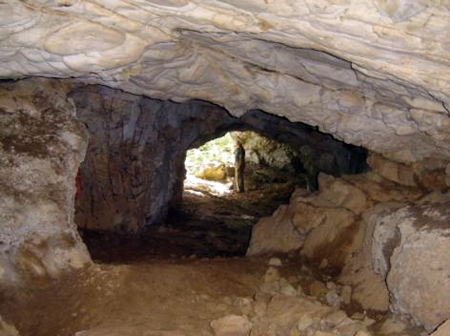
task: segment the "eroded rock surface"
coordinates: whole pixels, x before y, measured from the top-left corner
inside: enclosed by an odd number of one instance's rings
[[[158,223],[166,218],[169,207],[180,207],[184,176],[184,162],[187,149],[197,141],[206,141],[222,134],[224,130],[233,126],[237,122],[226,111],[208,103],[179,104],[150,99],[99,86],[93,87],[88,86],[69,93],[77,108],[77,117],[86,124],[91,136],[85,161],[81,167],[81,174],[84,187],[77,209],[76,222],[80,227],[101,230],[136,231],[148,224]]]
[[[425,0],[419,2],[403,1],[386,2],[373,0],[363,2],[307,1],[199,1],[160,2],[155,0],[135,3],[99,1],[46,1],[9,1],[1,5],[2,34],[0,76],[5,79],[29,76],[76,77],[85,82],[102,84],[155,98],[185,101],[194,98],[212,102],[225,107],[238,117],[253,107],[284,116],[291,120],[304,122],[349,143],[362,146],[404,162],[413,162],[427,157],[450,158],[449,136],[450,124],[448,114],[450,101],[449,32],[450,8],[445,2]]]
[[[405,207],[381,217],[377,226],[393,223],[395,232],[392,238],[382,246],[385,256],[389,263],[387,278],[387,285],[390,292],[392,309],[398,313],[404,313],[412,315],[416,322],[424,324],[427,329],[431,330],[450,317],[450,208],[450,199],[441,205],[431,203],[426,205]]]
[[[383,178],[375,171],[366,174],[365,178],[358,176],[346,176],[342,178],[321,175],[319,179],[320,189],[319,193],[309,193],[303,190],[294,191],[289,205],[280,207],[272,217],[263,218],[253,229],[251,242],[246,255],[252,255],[299,250],[301,255],[326,273],[337,275],[342,283],[350,284],[353,288],[352,299],[366,309],[385,311],[389,308],[396,313],[409,315],[418,324],[432,330],[450,316],[449,302],[450,284],[448,271],[450,267],[449,214],[448,210],[450,203],[448,196],[437,190],[424,198],[427,188],[412,187],[403,179],[395,183]],[[408,167],[395,167],[394,173],[380,172],[395,179],[398,171]],[[418,177],[410,180],[413,185],[422,178]],[[445,185],[441,185],[442,190],[446,190]],[[409,168],[413,176],[413,169]]]
[[[445,336],[449,334],[450,332],[450,320],[448,320],[439,327],[435,332],[430,335],[432,336]]]
[[[168,208],[180,208],[185,174],[184,167],[185,156],[188,149],[202,144],[231,130],[240,129],[252,129],[290,144],[299,146],[303,144],[309,146],[318,158],[327,157],[330,161],[319,160],[318,167],[337,175],[344,173],[356,173],[364,170],[366,153],[364,149],[342,143],[306,125],[299,123],[291,123],[276,116],[270,116],[260,111],[250,111],[239,119],[233,117],[224,109],[212,104],[196,101],[181,104],[168,101],[161,101],[131,94],[101,86],[92,86],[88,85],[73,89],[69,94],[77,109],[77,117],[85,123],[90,134],[90,139],[85,162],[81,165],[82,195],[77,204],[76,222],[80,227],[98,230],[137,231],[148,225],[162,222],[167,217]],[[74,83],[66,81],[67,86]]]
[[[75,110],[55,83],[43,81],[28,81],[16,85],[12,83],[1,84],[0,99],[0,220],[2,224],[0,232],[0,282],[8,283],[40,276],[58,276],[62,269],[79,268],[91,261],[89,255],[77,232],[73,221],[74,213],[75,177],[78,166],[84,155],[87,143],[87,135],[83,125],[75,119]]]

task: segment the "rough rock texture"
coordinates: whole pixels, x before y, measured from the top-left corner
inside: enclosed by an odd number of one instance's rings
[[[250,129],[278,142],[285,144],[300,154],[303,146],[307,146],[310,150],[314,165],[321,171],[334,175],[347,174],[355,174],[363,172],[367,169],[366,159],[367,155],[367,150],[361,147],[350,145],[337,140],[330,135],[318,131],[316,127],[312,127],[303,123],[297,122],[289,122],[289,120],[272,115],[259,110],[250,110],[239,119],[245,124],[248,125]],[[300,155],[300,159],[306,159]]]
[[[250,162],[284,170],[294,171],[294,164],[295,160],[300,160],[299,156],[294,149],[287,145],[265,137],[253,132],[241,132],[236,135],[236,139],[240,141],[246,149],[245,158],[246,162]]]
[[[227,108],[236,116],[250,109],[257,108],[314,126],[347,142],[362,146],[404,162],[411,162],[430,157],[450,159],[449,135],[450,73],[449,31],[450,7],[445,1],[422,0],[418,1],[320,1],[312,0],[296,1],[218,0],[138,1],[131,5],[124,1],[32,1],[22,2],[13,0],[1,4],[0,19],[2,25],[0,51],[1,55],[0,76],[4,78],[31,76],[78,77],[84,82],[99,83],[156,98],[180,101],[195,98],[213,102]]]
[[[445,336],[450,334],[450,320],[448,320],[440,326],[435,332],[430,335],[432,336]]]
[[[306,295],[301,286],[296,283],[295,284],[280,276],[277,268],[269,267],[264,277],[264,282],[260,285],[260,289],[254,296],[254,300],[249,302],[251,305],[251,310],[244,306],[241,310],[250,315],[253,326],[251,336],[281,335],[324,335],[349,336],[368,331],[364,321],[350,319],[344,311],[340,310],[337,306],[326,305],[317,300],[319,297],[314,298],[314,293],[310,290],[310,295]],[[327,287],[323,285],[326,294],[335,293],[337,288],[328,291]],[[294,281],[302,280],[304,277],[297,277]]]
[[[93,87],[87,86],[69,93],[77,106],[77,117],[86,124],[91,136],[85,161],[81,167],[83,190],[77,209],[76,223],[81,227],[93,229],[105,229],[125,231],[136,231],[147,224],[157,223],[165,219],[169,207],[181,207],[181,194],[183,189],[185,153],[196,141],[203,142],[222,134],[224,130],[233,126],[236,121],[222,109],[207,103],[179,104],[150,99],[99,86]]]
[[[246,316],[233,315],[229,315],[218,319],[211,322],[211,327],[214,331],[214,336],[248,336],[252,328],[252,324]]]
[[[309,164],[314,166],[315,170],[338,176],[342,174],[355,174],[363,172],[367,169],[366,158],[368,153],[364,148],[348,145],[335,139],[328,135],[319,132],[313,128],[300,123],[294,123],[260,111],[252,110],[239,119],[256,132],[242,132],[235,136],[246,147],[246,160],[252,162],[299,173],[305,173]],[[310,152],[309,156],[305,156],[302,149],[306,147]]]
[[[369,208],[380,202],[414,201],[417,196],[449,184],[450,136],[450,42],[450,7],[446,1],[423,0],[369,1],[214,0],[146,1],[23,1],[12,0],[0,3],[0,78],[15,78],[28,76],[77,77],[80,82],[102,84],[129,92],[182,102],[194,98],[212,102],[227,108],[234,116],[242,116],[250,109],[259,109],[310,125],[349,143],[361,146],[383,156],[370,158],[378,174],[357,183]],[[17,91],[2,107],[1,190],[0,213],[3,218],[0,277],[15,277],[18,270],[26,274],[55,274],[67,265],[80,266],[88,259],[72,225],[73,182],[83,145],[81,130],[66,112],[72,111],[64,98],[56,99],[59,88],[55,87],[34,102]],[[396,287],[392,308],[413,314],[414,318],[430,327],[439,319],[435,313],[422,315],[414,298],[404,301],[403,286],[410,286],[397,279],[393,265],[410,265],[409,257],[394,248],[389,261],[377,264],[378,275],[374,273],[366,248],[356,251],[378,225],[373,212],[360,212],[363,198],[347,194],[337,203],[324,204],[321,200],[329,199],[323,191],[315,198],[296,193],[297,202],[273,218],[298,230],[304,256],[316,259],[323,268],[333,270],[342,267],[384,280],[382,274],[386,273],[388,285]],[[413,255],[422,248],[411,243],[417,238],[398,215],[398,233],[379,234],[379,240],[391,250],[400,234],[402,247]],[[181,185],[181,172],[174,181],[160,180],[171,185],[160,203],[150,202],[152,208],[140,221],[156,220],[162,216],[167,202],[178,203],[172,188]],[[110,189],[103,195],[100,188],[94,192],[105,201],[113,199],[120,188],[122,167],[111,165],[116,177],[109,181]],[[159,168],[182,172],[181,159],[170,160],[166,152],[155,161],[168,164]],[[118,114],[118,120],[127,121],[125,129],[121,124],[103,133],[129,135],[134,121]],[[139,222],[126,216],[107,218],[115,228],[121,222],[135,229]],[[421,234],[427,247],[433,233],[440,244],[442,236],[435,227]],[[303,221],[288,212],[297,208],[311,213],[311,221]],[[133,187],[125,193],[137,197],[141,191]],[[390,211],[404,209],[405,204],[389,206]],[[349,266],[345,258],[353,253],[354,266]],[[384,157],[401,162],[403,166],[386,162]],[[421,218],[426,210],[414,204]],[[413,240],[404,242],[404,228]],[[120,206],[131,204],[120,195]],[[112,144],[109,149],[129,150]],[[125,167],[142,167],[125,161]],[[168,135],[176,129],[168,124]],[[39,106],[50,100],[49,108]],[[369,210],[384,212],[383,207]],[[47,130],[41,133],[43,121]],[[330,182],[330,193],[336,182]]]
[[[5,322],[0,316],[0,336],[20,336],[20,335],[17,330],[14,326]]]
[[[183,187],[185,154],[188,149],[202,144],[231,130],[240,129],[253,129],[286,142],[298,145],[304,144],[310,146],[316,155],[330,158],[334,164],[321,164],[326,171],[338,175],[342,173],[355,173],[365,169],[365,151],[358,147],[347,145],[300,123],[290,123],[276,116],[268,116],[260,111],[250,111],[240,119],[234,118],[220,107],[204,102],[176,103],[151,99],[100,86],[87,86],[73,89],[69,95],[76,105],[77,117],[85,123],[90,134],[90,139],[85,161],[81,167],[81,173],[83,188],[82,195],[77,204],[76,222],[82,228],[123,231],[136,231],[148,224],[158,223],[165,219],[168,208],[180,208]]]
[[[379,218],[374,234],[383,234],[389,238],[380,245],[374,241],[373,249],[382,248],[387,266],[387,285],[391,295],[391,304],[394,312],[410,314],[416,322],[424,325],[428,330],[432,330],[450,316],[450,198],[445,203],[439,204],[432,203],[420,206],[407,206]],[[379,272],[384,276],[382,268]]]
[[[320,192],[311,194],[303,190],[294,191],[289,205],[280,207],[272,217],[263,219],[253,228],[252,237],[247,255],[256,255],[264,253],[283,252],[300,249],[301,255],[327,273],[340,274],[340,281],[353,287],[352,299],[360,304],[364,309],[387,310],[389,306],[392,311],[411,316],[415,322],[431,330],[450,317],[450,278],[450,234],[449,219],[450,197],[439,190],[422,197],[428,188],[419,188],[393,182],[383,178],[376,172],[371,172],[363,176],[347,176],[336,178],[322,174],[319,178]],[[401,167],[395,167],[394,172],[398,172]]]
[[[302,250],[305,255],[321,262],[324,258],[328,258],[335,260],[331,264],[341,268],[345,254],[335,253],[337,248],[347,250],[346,244],[351,244],[355,230],[355,220],[369,204],[365,194],[360,190],[343,180],[337,179],[322,173],[319,177],[320,192],[318,194],[299,189],[293,194],[289,205],[280,207],[274,214],[271,219],[263,219],[253,228],[251,240],[247,255],[253,255],[275,251],[286,252],[304,246]],[[286,230],[292,233],[286,236]],[[286,245],[286,239],[290,240]]]
[[[75,177],[78,166],[84,155],[87,142],[87,135],[83,125],[75,119],[74,106],[69,103],[54,83],[42,81],[28,81],[17,84],[9,83],[2,84],[0,91],[0,241],[0,283],[7,283],[38,276],[57,276],[64,268],[80,268],[91,260],[84,245],[78,235],[73,220],[74,213]]]
[[[122,327],[107,328],[101,329],[89,330],[77,332],[74,336],[133,336],[137,335],[148,336],[187,336],[183,331],[173,330],[152,330],[138,326],[120,326]]]

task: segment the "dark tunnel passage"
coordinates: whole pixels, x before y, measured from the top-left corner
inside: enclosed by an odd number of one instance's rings
[[[240,118],[233,117],[224,109],[206,102],[197,101],[181,104],[137,96],[100,86],[89,86],[74,90],[70,95],[77,107],[77,117],[88,127],[89,143],[85,160],[81,165],[79,175],[82,182],[82,189],[76,203],[75,221],[94,259],[108,260],[145,258],[159,255],[181,257],[193,255],[210,256],[218,255],[223,256],[244,255],[250,238],[251,227],[262,217],[271,215],[279,205],[288,203],[290,194],[297,188],[317,189],[317,176],[321,171],[335,176],[360,173],[366,171],[366,150],[338,141],[310,126],[256,110],[250,110]],[[246,172],[248,191],[240,195],[233,193],[226,197],[185,195],[184,183],[186,177],[185,160],[187,150],[198,147],[229,132],[251,131],[289,149],[289,169],[275,171],[267,163],[274,154],[267,150],[252,148],[251,139],[243,146],[262,160],[247,165]]]

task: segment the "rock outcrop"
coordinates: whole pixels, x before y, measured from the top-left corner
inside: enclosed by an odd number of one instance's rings
[[[17,84],[11,83],[2,84],[0,96],[0,220],[1,224],[0,237],[0,283],[10,283],[41,276],[58,276],[63,269],[80,268],[91,261],[86,248],[78,235],[74,221],[75,175],[86,150],[87,136],[84,126],[75,119],[75,109],[54,82],[38,81],[28,81]]]
[[[450,284],[448,280],[450,265],[450,239],[449,214],[450,197],[439,190],[423,197],[436,184],[426,187],[419,182],[419,188],[415,183],[423,179],[419,177],[393,182],[383,178],[375,171],[362,176],[346,176],[339,178],[323,175],[319,178],[320,190],[317,194],[298,190],[293,194],[289,205],[280,207],[272,217],[263,219],[254,227],[247,255],[253,255],[300,250],[300,255],[326,273],[339,276],[340,281],[353,287],[352,299],[360,304],[364,309],[385,310],[389,308],[396,313],[408,315],[417,323],[431,330],[450,317]],[[395,173],[406,168],[413,172],[411,167],[398,167],[393,163],[388,163],[395,168],[392,174],[386,169],[380,173],[395,177],[408,176]],[[441,185],[441,190],[446,190],[445,185]]]
[[[388,240],[379,245],[374,241],[373,251],[380,249],[384,256],[384,265],[389,267],[377,269],[387,281],[387,286],[391,295],[391,306],[394,312],[411,315],[417,323],[423,324],[428,330],[432,330],[450,316],[450,198],[440,204],[432,202],[423,205],[403,207],[391,213],[386,213],[379,218],[374,233],[388,236]],[[372,256],[373,262],[377,260]]]
[[[264,165],[297,173],[306,173],[310,167],[317,172],[321,171],[336,176],[343,174],[356,174],[364,172],[367,168],[366,160],[367,151],[363,148],[346,144],[301,123],[292,123],[284,119],[258,111],[252,110],[239,119],[251,129],[256,131],[244,132],[234,135],[246,147],[246,161]],[[306,156],[304,148],[310,152]]]

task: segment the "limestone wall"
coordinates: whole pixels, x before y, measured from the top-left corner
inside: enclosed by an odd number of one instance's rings
[[[2,27],[0,78],[18,78],[26,76],[77,77],[83,82],[101,84],[154,98],[181,101],[200,99],[223,106],[237,117],[255,108],[317,127],[343,141],[364,147],[404,162],[414,162],[431,157],[450,158],[450,124],[448,115],[450,108],[450,71],[449,32],[450,8],[447,1],[426,0],[364,1],[221,0],[139,1],[130,6],[127,1],[117,0],[113,5],[108,1],[23,1],[13,0],[1,4],[0,19]]]
[[[179,104],[150,99],[99,86],[87,86],[70,92],[70,97],[74,100],[77,110],[77,117],[86,124],[90,135],[90,140],[85,161],[81,166],[81,173],[83,188],[82,194],[77,204],[76,222],[80,227],[98,230],[110,230],[126,232],[137,231],[147,225],[160,222],[166,218],[169,206],[180,207],[184,176],[184,162],[186,150],[197,140],[213,138],[223,130],[230,127],[236,121],[222,109],[206,103]]]
[[[250,111],[239,119],[232,117],[226,110],[208,103],[196,101],[181,104],[138,96],[101,86],[81,86],[72,90],[69,95],[76,105],[77,116],[87,127],[90,137],[86,158],[81,166],[82,194],[77,203],[76,221],[79,227],[97,230],[110,230],[126,232],[137,231],[148,225],[163,221],[166,217],[169,206],[176,209],[180,207],[183,188],[185,155],[187,150],[234,129],[254,129],[299,148],[305,144],[311,147],[318,157],[322,155],[333,158],[334,165],[323,166],[327,171],[335,174],[356,172],[364,166],[365,152],[354,146],[344,144],[301,123],[291,123],[284,119],[266,114],[261,111]]]
[[[378,168],[363,175],[335,178],[321,173],[319,179],[320,191],[314,194],[301,189],[294,192],[289,205],[282,206],[270,217],[261,219],[253,229],[250,245],[247,252],[249,256],[269,253],[299,251],[300,258],[313,264],[322,272],[339,277],[340,281],[353,287],[352,299],[366,309],[385,311],[389,309],[397,313],[408,315],[415,322],[431,330],[450,317],[450,284],[448,280],[450,265],[450,211],[450,198],[442,169],[433,170],[430,162],[415,166],[398,165],[373,154],[368,161]]]
[[[87,135],[83,125],[75,119],[75,107],[69,103],[61,89],[55,82],[45,81],[27,81],[16,84],[12,83],[1,84],[0,95],[0,276],[0,283],[10,283],[42,276],[58,276],[62,269],[79,268],[90,262],[90,257],[76,230],[74,220],[75,175],[79,164],[83,159],[87,143]]]

